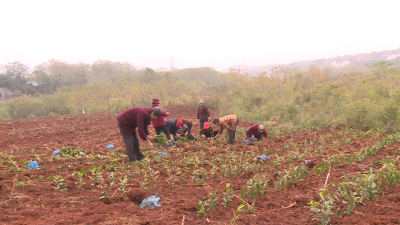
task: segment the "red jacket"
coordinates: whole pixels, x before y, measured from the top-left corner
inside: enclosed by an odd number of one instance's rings
[[[153,128],[154,127],[159,127],[167,124],[165,122],[164,120],[164,117],[168,117],[170,115],[168,114],[164,112],[163,112],[162,116],[158,119],[152,121]],[[153,105],[151,108],[159,107],[159,105]]]
[[[250,135],[254,135],[256,137],[261,134],[258,130],[258,126],[260,126],[256,124],[252,126],[249,130]],[[265,140],[267,137],[267,133],[264,127],[263,132]]]
[[[120,129],[129,135],[132,135],[136,134],[136,128],[138,128],[138,132],[141,139],[143,140],[147,140],[147,135],[149,135],[150,134],[147,128],[147,127],[150,123],[150,108],[146,108],[136,107],[127,110],[120,114],[117,119],[118,121],[118,125]]]

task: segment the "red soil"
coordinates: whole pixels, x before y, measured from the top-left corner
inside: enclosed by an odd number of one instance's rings
[[[105,148],[106,144],[113,144],[115,148],[124,150],[124,145],[117,127],[116,114],[97,113],[89,114],[36,118],[8,121],[1,121],[0,126],[0,152],[11,155],[19,168],[26,168],[26,160],[36,159],[31,149],[35,149],[34,154],[38,154],[42,161],[38,163],[43,169],[5,173],[11,166],[4,157],[0,167],[0,224],[35,224],[229,224],[234,212],[241,203],[239,199],[234,199],[230,207],[224,208],[222,196],[226,183],[230,183],[235,195],[239,195],[240,189],[244,187],[249,179],[261,177],[265,172],[247,171],[231,178],[211,178],[212,160],[221,155],[225,155],[228,146],[224,144],[219,145],[214,142],[202,146],[197,143],[182,145],[179,151],[169,151],[164,160],[169,160],[170,166],[173,162],[184,171],[184,164],[179,164],[183,159],[183,153],[187,156],[197,154],[204,148],[206,164],[204,168],[208,173],[208,179],[203,185],[197,185],[191,178],[191,171],[186,178],[186,184],[182,185],[179,180],[172,189],[167,182],[168,175],[162,161],[157,163],[158,151],[146,156],[152,160],[149,164],[154,171],[159,171],[156,187],[151,189],[149,183],[146,190],[140,189],[143,177],[140,173],[140,166],[133,166],[129,169],[118,168],[116,172],[116,184],[111,194],[115,193],[110,201],[100,200],[105,184],[95,188],[90,177],[84,177],[83,189],[76,188],[77,176],[72,176],[73,172],[104,164],[102,172],[104,182],[109,180],[106,168],[110,159],[86,158],[47,161],[54,151],[64,146],[81,147],[86,150],[85,154],[104,155],[113,151]],[[266,162],[269,166],[268,177],[269,190],[264,196],[246,200],[254,204],[254,214],[240,213],[237,224],[318,224],[313,218],[310,209],[306,208],[308,202],[320,200],[319,189],[323,187],[327,173],[315,175],[313,168],[308,169],[309,176],[304,180],[297,183],[297,187],[288,186],[287,190],[276,191],[273,184],[276,180],[273,175],[279,170],[283,172],[296,165],[300,165],[304,160],[294,160],[291,165],[282,162],[278,168],[273,168],[271,161]],[[397,184],[387,190],[383,187],[383,194],[377,197],[376,201],[368,201],[363,205],[357,205],[352,216],[332,217],[331,222],[335,224],[400,224],[400,186]],[[335,130],[309,133],[303,132],[277,137],[252,145],[241,144],[244,134],[238,135],[236,143],[228,149],[237,154],[241,152],[263,154],[264,147],[272,149],[271,159],[275,159],[275,154],[280,148],[279,157],[286,156],[290,153],[282,150],[291,139],[294,144],[335,133]],[[360,170],[360,165],[370,166],[372,162],[383,159],[388,155],[398,157],[400,144],[394,143],[380,150],[378,154],[369,157],[361,164],[349,164],[332,169],[328,182],[340,182],[344,173],[351,174]],[[365,138],[315,156],[311,155],[307,159],[311,159],[318,165],[331,154],[358,151],[364,147],[375,145],[375,138]],[[206,217],[198,217],[199,206],[198,202],[215,190],[218,190],[219,204],[214,211],[207,211]],[[188,118],[195,121],[197,108],[192,106],[165,106],[172,118]],[[142,198],[159,193],[161,208],[142,209],[138,206]],[[120,173],[134,173],[128,184],[129,192],[123,196],[117,191]],[[61,174],[69,187],[67,193],[55,190],[53,182],[44,178]],[[25,182],[31,180],[31,185],[15,186],[16,180]],[[248,127],[253,123],[241,122],[238,127]],[[198,123],[194,123],[193,133],[199,132]],[[149,129],[153,135],[155,130],[150,125]],[[118,162],[124,160],[127,165],[127,158],[120,158]],[[44,177],[42,181],[36,181],[40,176]]]

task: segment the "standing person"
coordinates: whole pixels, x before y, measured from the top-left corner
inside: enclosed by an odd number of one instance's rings
[[[169,141],[170,142],[172,141],[170,133],[166,125],[164,118],[169,116],[169,114],[163,111],[162,114],[162,116],[158,119],[151,121],[153,126],[155,129],[157,135],[160,135],[161,131],[164,133]],[[154,98],[152,102],[152,106],[151,108],[159,107],[160,102],[158,98]]]
[[[254,124],[254,125],[249,128],[250,129],[246,131],[246,135],[248,139],[252,138],[253,137],[257,139],[257,140],[261,140],[261,139],[265,140],[267,137],[267,133],[263,125]]]
[[[197,117],[198,121],[200,118],[200,129],[202,129],[205,122],[208,122],[210,117],[210,113],[208,109],[204,104],[204,101],[200,99],[199,104]]]
[[[218,130],[216,131],[213,130],[213,126],[212,128],[208,122],[205,122],[204,125],[203,129],[200,130],[200,136],[201,136],[205,138],[211,138],[215,137],[218,133],[219,132]]]
[[[162,116],[162,110],[160,107],[150,108],[146,108],[136,107],[127,110],[120,114],[117,119],[119,128],[125,144],[126,148],[126,152],[129,158],[129,161],[135,161],[143,159],[144,155],[140,151],[139,144],[139,140],[136,133],[136,127],[140,137],[150,149],[153,147],[151,142],[146,138],[149,134],[147,127],[150,123],[150,121],[156,120]]]
[[[174,138],[176,140],[177,140],[179,136],[177,135],[180,128],[181,130],[184,124],[185,126],[186,124],[187,128],[185,128],[185,134],[187,131],[188,138],[191,139],[191,136],[192,136],[194,137],[193,139],[195,139],[194,134],[193,136],[189,134],[191,134],[191,129],[193,124],[191,120],[185,119],[174,119],[165,121],[166,123],[166,125],[170,133]]]
[[[235,115],[228,115],[223,117],[214,119],[213,122],[215,125],[219,125],[219,131],[215,138],[219,136],[218,135],[222,134],[224,129],[227,129],[227,134],[226,132],[225,138],[229,135],[229,139],[228,144],[232,144],[234,143],[236,128],[239,122],[239,120],[237,116]]]

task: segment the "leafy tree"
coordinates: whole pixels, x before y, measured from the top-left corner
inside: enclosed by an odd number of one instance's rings
[[[35,93],[35,88],[31,84],[27,84],[28,81],[27,78],[29,76],[29,72],[28,71],[29,67],[19,61],[13,61],[15,62],[8,62],[7,66],[6,64],[5,66],[6,70],[6,74],[2,75],[0,75],[0,87],[6,87],[13,91],[15,95],[18,95],[18,93],[23,94],[31,95]]]
[[[387,61],[380,61],[375,63],[372,66],[368,65],[368,66],[372,71],[372,72],[374,75],[379,77],[387,75],[387,68],[393,64]]]

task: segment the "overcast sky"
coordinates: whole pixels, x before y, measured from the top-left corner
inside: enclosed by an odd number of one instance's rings
[[[262,65],[273,63],[285,63],[301,60],[335,57],[341,55],[396,49],[400,47],[399,13],[400,1],[339,0],[295,1],[250,1],[217,1],[166,0],[154,1],[145,0],[131,1],[91,1],[87,0],[71,1],[53,0],[49,1],[31,0],[26,1],[10,0],[0,0],[0,64],[5,64],[9,61],[19,60],[32,67],[51,58],[74,62],[82,61],[89,63],[101,59],[116,61],[126,61],[139,65],[154,67],[169,67],[169,57],[173,57],[178,68],[189,67],[213,66],[217,69],[224,69],[237,64]]]

